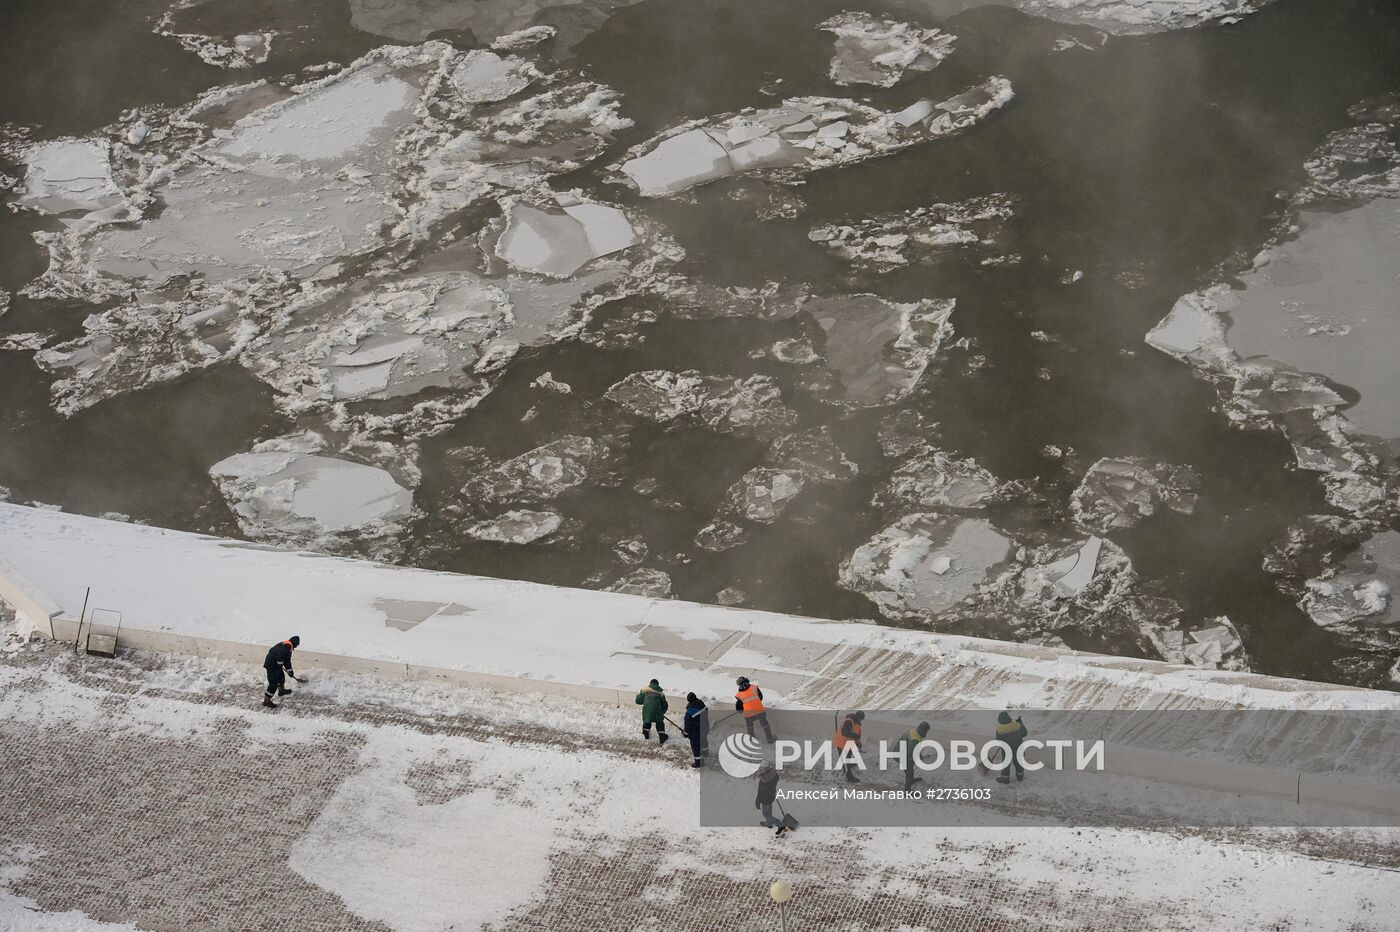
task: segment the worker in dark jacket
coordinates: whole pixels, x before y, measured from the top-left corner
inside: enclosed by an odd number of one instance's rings
[[[774,763],[770,761],[763,764],[758,774],[758,789],[754,806],[759,809],[764,817],[760,826],[777,829],[776,835],[783,834],[785,827],[782,822],[773,815],[773,805],[777,797],[777,789],[780,775]]]
[[[707,705],[692,692],[687,694],[687,706],[683,720],[683,733],[689,740],[694,760],[692,766],[696,768],[702,767],[708,754],[709,712]]]
[[[996,739],[1007,744],[1011,752],[1009,758],[996,780],[1003,784],[1009,784],[1011,770],[1014,765],[1018,782],[1024,780],[1024,769],[1016,753],[1023,739],[1029,734],[1019,715],[1013,720],[1008,711],[999,712]]]
[[[278,708],[277,704],[272,701],[274,696],[283,696],[290,695],[291,691],[285,688],[285,677],[290,676],[300,682],[304,682],[294,674],[292,663],[293,650],[300,645],[300,637],[294,635],[288,639],[277,643],[269,649],[264,663],[268,684],[262,705],[271,708]]]
[[[861,710],[846,715],[834,737],[834,744],[838,753],[842,752],[847,745],[854,743],[857,752],[863,747],[862,738],[862,730],[865,713]],[[857,783],[862,782],[854,775],[858,767],[852,760],[843,765],[845,772],[845,780],[850,783]]]
[[[669,707],[664,692],[657,679],[651,679],[648,685],[639,691],[634,702],[642,707],[642,731],[644,739],[649,740],[652,725],[656,726],[660,744],[664,745],[669,739],[665,726],[665,714]]]

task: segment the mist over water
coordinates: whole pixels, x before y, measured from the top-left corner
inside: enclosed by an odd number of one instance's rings
[[[1018,489],[975,510],[1019,547],[1062,548],[1086,539],[1069,504],[1086,471],[1105,456],[1187,467],[1199,479],[1190,513],[1159,506],[1147,520],[1102,535],[1132,560],[1137,598],[1170,600],[1190,623],[1228,616],[1257,672],[1384,686],[1391,657],[1318,626],[1263,568],[1263,554],[1305,516],[1338,513],[1279,431],[1239,430],[1221,412],[1217,390],[1143,339],[1183,295],[1246,271],[1306,179],[1304,161],[1333,133],[1352,125],[1348,106],[1400,88],[1400,7],[1382,0],[1279,0],[1236,23],[1106,39],[1099,48],[1055,48],[1066,34],[1096,43],[1102,36],[993,5],[924,12],[867,3],[859,8],[955,33],[955,52],[930,72],[909,71],[894,87],[835,87],[827,77],[833,38],[816,27],[850,3],[641,2],[617,9],[557,53],[565,66],[617,91],[632,127],[616,132],[604,155],[550,181],[556,191],[576,189],[657,222],[686,252],[675,273],[712,287],[801,288],[817,296],[873,294],[893,303],[955,298],[950,337],[907,397],[875,408],[833,404],[809,388],[814,369],[775,357],[775,343],[823,338],[812,316],[707,316],[660,292],[603,305],[579,337],[525,349],[480,403],[441,433],[418,440],[416,508],[395,559],[418,566],[568,585],[608,586],[642,566],[667,573],[675,597],[826,617],[881,619],[876,603],[840,583],[843,562],[915,508],[875,500],[906,458],[881,447],[881,422],[906,411],[921,443],[977,465]],[[300,426],[276,406],[273,389],[233,361],[105,400],[65,418],[50,406],[48,374],[24,351],[0,352],[0,481],[15,502],[44,502],[89,515],[118,512],[162,526],[239,536],[244,532],[208,471],[215,463]],[[217,36],[270,28],[292,38],[265,63],[234,71],[212,67],[150,27],[165,12],[161,4],[6,4],[0,28],[15,40],[0,70],[0,119],[41,139],[93,133],[134,107],[183,105],[213,86],[279,76],[325,60],[344,64],[391,40],[357,30],[350,6],[326,1],[301,6],[222,0],[188,11],[180,26]],[[996,74],[1010,78],[1015,99],[966,132],[780,185],[750,177],[725,178],[673,198],[644,198],[608,170],[630,149],[678,123],[806,95],[849,98],[891,112],[922,98],[942,101]],[[846,482],[809,482],[776,520],[745,522],[746,541],[720,553],[696,545],[696,534],[724,511],[732,487],[767,457],[772,438],[637,418],[605,396],[629,374],[652,370],[775,380],[800,432],[822,427],[859,472]],[[819,226],[999,194],[1015,201],[1000,252],[1020,261],[984,263],[969,252],[882,272],[845,261],[808,237]],[[591,478],[546,503],[565,517],[562,533],[524,546],[470,539],[462,529],[482,517],[462,496],[464,483],[512,458],[568,436],[602,438],[610,452]],[[0,212],[0,287],[12,295],[0,335],[42,331],[52,344],[78,336],[93,305],[19,293],[48,263],[31,233],[60,228],[54,217]],[[1152,657],[1151,644],[1121,626],[1027,624],[998,601],[955,612],[886,622]],[[466,241],[501,212],[493,203],[454,213],[414,255],[431,256],[452,236]],[[754,205],[774,196],[801,199],[796,215],[759,219]],[[452,29],[440,34],[465,50],[485,41]],[[534,385],[545,372],[572,391],[560,394]]]

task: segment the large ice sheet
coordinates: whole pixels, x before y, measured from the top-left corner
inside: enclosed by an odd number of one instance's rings
[[[230,456],[211,467],[210,472],[230,502],[244,532],[251,536],[278,539],[309,539],[335,533],[375,529],[407,517],[412,511],[412,494],[383,469],[321,455],[287,452],[252,452]]]
[[[842,85],[865,84],[888,88],[898,82],[907,70],[930,71],[951,53],[955,37],[936,28],[926,28],[862,12],[844,12],[821,23],[819,28],[836,35],[835,52],[829,70],[831,81]]]
[[[55,214],[78,210],[92,211],[122,203],[123,197],[112,176],[107,144],[96,140],[67,138],[40,143],[24,155],[26,170],[17,202],[33,209]]]
[[[685,122],[630,150],[617,168],[616,176],[647,196],[669,196],[729,175],[760,171],[777,180],[791,180],[813,170],[854,163],[965,130],[1008,103],[1014,96],[1008,79],[998,76],[939,103],[925,100],[894,114],[847,99],[819,97],[790,98],[778,107],[746,110]]]

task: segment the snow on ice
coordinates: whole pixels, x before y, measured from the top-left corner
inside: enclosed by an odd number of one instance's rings
[[[882,614],[897,620],[923,620],[949,609],[973,595],[976,590],[995,570],[1009,565],[1013,552],[1012,542],[981,518],[959,518],[919,512],[900,519],[856,550],[840,569],[840,585],[866,596],[878,606]]]
[[[666,572],[652,568],[639,568],[622,577],[607,587],[606,591],[651,598],[667,599],[672,597],[672,580]]]
[[[555,498],[587,481],[594,470],[603,462],[607,452],[605,444],[590,437],[566,436],[515,457],[469,480],[463,491],[470,501],[488,504],[543,501]]]
[[[123,203],[124,198],[113,177],[107,145],[104,141],[68,138],[39,143],[21,157],[27,166],[17,203],[45,213],[60,214],[76,211],[97,211]]]
[[[658,424],[699,423],[719,433],[737,433],[768,439],[787,433],[796,422],[796,414],[784,404],[778,384],[770,376],[756,375],[741,380],[717,376],[703,376],[693,371],[678,373],[661,370],[652,370],[632,374],[607,389],[605,397],[637,416]]]
[[[1387,443],[1400,437],[1400,369],[1389,349],[1400,336],[1400,314],[1395,313],[1393,270],[1399,257],[1395,237],[1383,232],[1400,223],[1400,95],[1390,94],[1365,100],[1348,111],[1359,125],[1333,133],[1305,163],[1309,181],[1291,203],[1291,214],[1250,268],[1238,276],[1239,287],[1221,283],[1184,296],[1147,336],[1148,344],[1181,360],[1219,385],[1228,417],[1243,426],[1272,425],[1289,437],[1300,467],[1322,473],[1329,502],[1353,514],[1374,517],[1394,510],[1398,477]],[[1333,385],[1349,386],[1360,399],[1344,397]]]
[[[1152,462],[1139,457],[1101,459],[1091,466],[1072,496],[1071,503],[1077,522],[1083,527],[1102,535],[1116,529],[1131,527],[1154,514],[1160,506],[1190,515],[1198,499],[1194,490],[1200,481],[1190,468]]]
[[[932,263],[954,255],[971,255],[983,260],[999,256],[1004,263],[1007,257],[1000,255],[1008,236],[1006,224],[1013,214],[1013,200],[1005,194],[994,194],[952,203],[942,203],[907,211],[876,215],[870,218],[820,226],[809,232],[809,239],[824,246],[838,256],[855,265],[886,272],[915,263]]]
[[[268,451],[237,454],[215,464],[209,471],[233,509],[242,530],[251,537],[291,543],[314,543],[326,537],[351,533],[382,535],[412,514],[412,493],[401,485],[384,469],[318,454]]]
[[[730,175],[757,172],[778,181],[794,180],[807,172],[861,161],[966,130],[1013,99],[1011,84],[1005,77],[996,76],[939,104],[925,99],[892,114],[846,99],[818,97],[790,98],[779,107],[729,113],[683,123],[630,150],[617,168],[617,179],[629,183],[645,196],[669,196]]]
[[[908,510],[922,511],[943,509],[962,510],[978,509],[995,500],[999,487],[996,477],[972,459],[959,459],[941,451],[927,449],[899,465],[887,483],[876,495],[876,504],[881,506],[896,505]]]
[[[901,79],[906,71],[931,71],[951,53],[956,37],[935,28],[925,28],[862,12],[843,12],[821,23],[818,28],[836,35],[835,52],[828,74],[834,83],[842,85],[865,84],[890,88]]]
[[[413,260],[382,261],[367,271],[362,256],[388,245],[403,253],[428,235],[438,219],[478,201],[502,197],[502,207],[570,217],[588,244],[582,258],[572,243],[562,247],[565,258],[543,263],[562,286],[553,294],[530,273],[480,286],[505,290],[518,317],[575,304],[604,282],[594,259],[616,260],[608,281],[631,269],[618,253],[646,239],[650,261],[679,254],[670,244],[656,245],[654,225],[640,231],[620,210],[569,194],[540,195],[543,180],[599,153],[612,131],[624,125],[614,94],[598,85],[541,74],[525,61],[491,52],[460,53],[440,42],[421,46],[377,49],[341,71],[295,88],[262,83],[218,90],[152,128],[139,153],[120,143],[124,164],[136,163],[132,199],[146,215],[119,227],[94,214],[60,234],[37,234],[50,251],[50,270],[29,287],[29,294],[120,302],[88,318],[86,335],[38,355],[36,362],[61,376],[54,386],[55,406],[66,415],[118,392],[137,389],[225,359],[314,342],[289,308],[314,318],[346,291],[357,296]],[[572,324],[578,315],[564,312],[529,321],[516,346],[538,341],[560,317]],[[531,81],[551,84],[533,97],[517,99]],[[252,361],[255,369],[269,371],[265,354]],[[548,232],[577,240],[577,229]],[[369,382],[383,376],[383,359]]]
[[[466,527],[463,532],[470,538],[483,541],[519,544],[529,544],[552,535],[562,526],[564,519],[558,512],[517,509],[506,512],[494,518],[477,522]]]

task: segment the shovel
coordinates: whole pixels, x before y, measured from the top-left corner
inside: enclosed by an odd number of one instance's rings
[[[786,813],[779,801],[778,806],[779,810],[782,815],[782,828],[788,831],[792,831],[798,829],[800,825],[799,821],[789,814]]]

